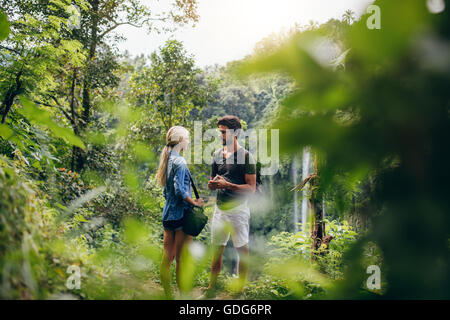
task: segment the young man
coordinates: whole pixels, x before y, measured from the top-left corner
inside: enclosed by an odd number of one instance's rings
[[[217,123],[222,139],[223,148],[216,151],[213,157],[210,180],[207,187],[212,190],[217,190],[217,200],[211,224],[211,240],[215,249],[211,267],[211,273],[210,284],[205,296],[212,298],[215,294],[217,279],[222,267],[222,258],[225,247],[231,234],[232,242],[239,255],[239,279],[236,288],[238,292],[242,290],[247,277],[249,262],[249,251],[248,247],[249,235],[249,224],[250,212],[247,203],[247,199],[250,194],[254,193],[256,185],[256,162],[250,153],[238,144],[237,138],[241,129],[241,124],[238,117],[229,115],[221,118]]]

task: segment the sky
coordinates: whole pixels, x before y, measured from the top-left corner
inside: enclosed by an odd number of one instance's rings
[[[216,64],[223,65],[230,61],[244,58],[247,55],[252,53],[255,44],[270,34],[288,30],[296,23],[303,25],[307,24],[311,20],[321,23],[325,22],[331,18],[341,19],[344,12],[351,8],[359,17],[373,0],[198,0],[198,7],[199,21],[195,27],[185,26],[172,33],[159,34],[155,32],[148,34],[144,29],[125,25],[118,28],[118,33],[128,39],[119,44],[119,49],[123,51],[128,50],[132,56],[143,54],[147,55],[158,49],[169,39],[176,39],[183,43],[188,53],[193,55],[198,67]],[[142,0],[141,2],[159,11],[169,8],[175,0]]]

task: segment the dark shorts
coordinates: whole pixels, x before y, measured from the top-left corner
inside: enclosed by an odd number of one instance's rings
[[[168,220],[164,221],[163,219],[163,225],[164,229],[166,229],[176,231],[182,229],[184,224],[184,219],[182,218],[178,220]]]

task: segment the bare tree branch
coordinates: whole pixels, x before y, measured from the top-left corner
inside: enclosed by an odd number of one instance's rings
[[[15,49],[11,48],[1,45],[0,44],[0,48],[13,52],[19,55],[21,54],[21,52]]]
[[[56,98],[57,97],[51,96],[49,97],[51,98],[55,101],[56,105],[52,105],[48,103],[40,101],[34,100],[35,103],[49,107],[55,107],[59,109],[63,114],[71,123],[73,126],[74,124],[74,122],[71,116],[65,111],[63,107]]]
[[[130,25],[134,27],[139,28],[143,27],[146,22],[151,21],[163,21],[166,19],[164,18],[148,18],[141,22],[141,24],[136,24],[128,21],[118,22],[113,21],[116,23],[113,26],[106,30],[98,36],[98,39],[102,39],[105,35],[116,29],[118,27],[122,25]]]
[[[318,176],[316,173],[311,173],[313,174],[308,175],[300,184],[292,188],[290,191],[295,191],[293,190],[301,191],[307,183],[319,177]]]

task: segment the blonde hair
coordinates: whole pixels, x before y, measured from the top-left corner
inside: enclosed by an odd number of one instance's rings
[[[189,140],[189,131],[185,128],[181,126],[172,126],[168,131],[166,135],[166,144],[162,151],[162,152],[158,169],[156,176],[157,181],[161,186],[165,186],[166,183],[167,173],[168,157],[169,159],[170,150],[181,142]]]

